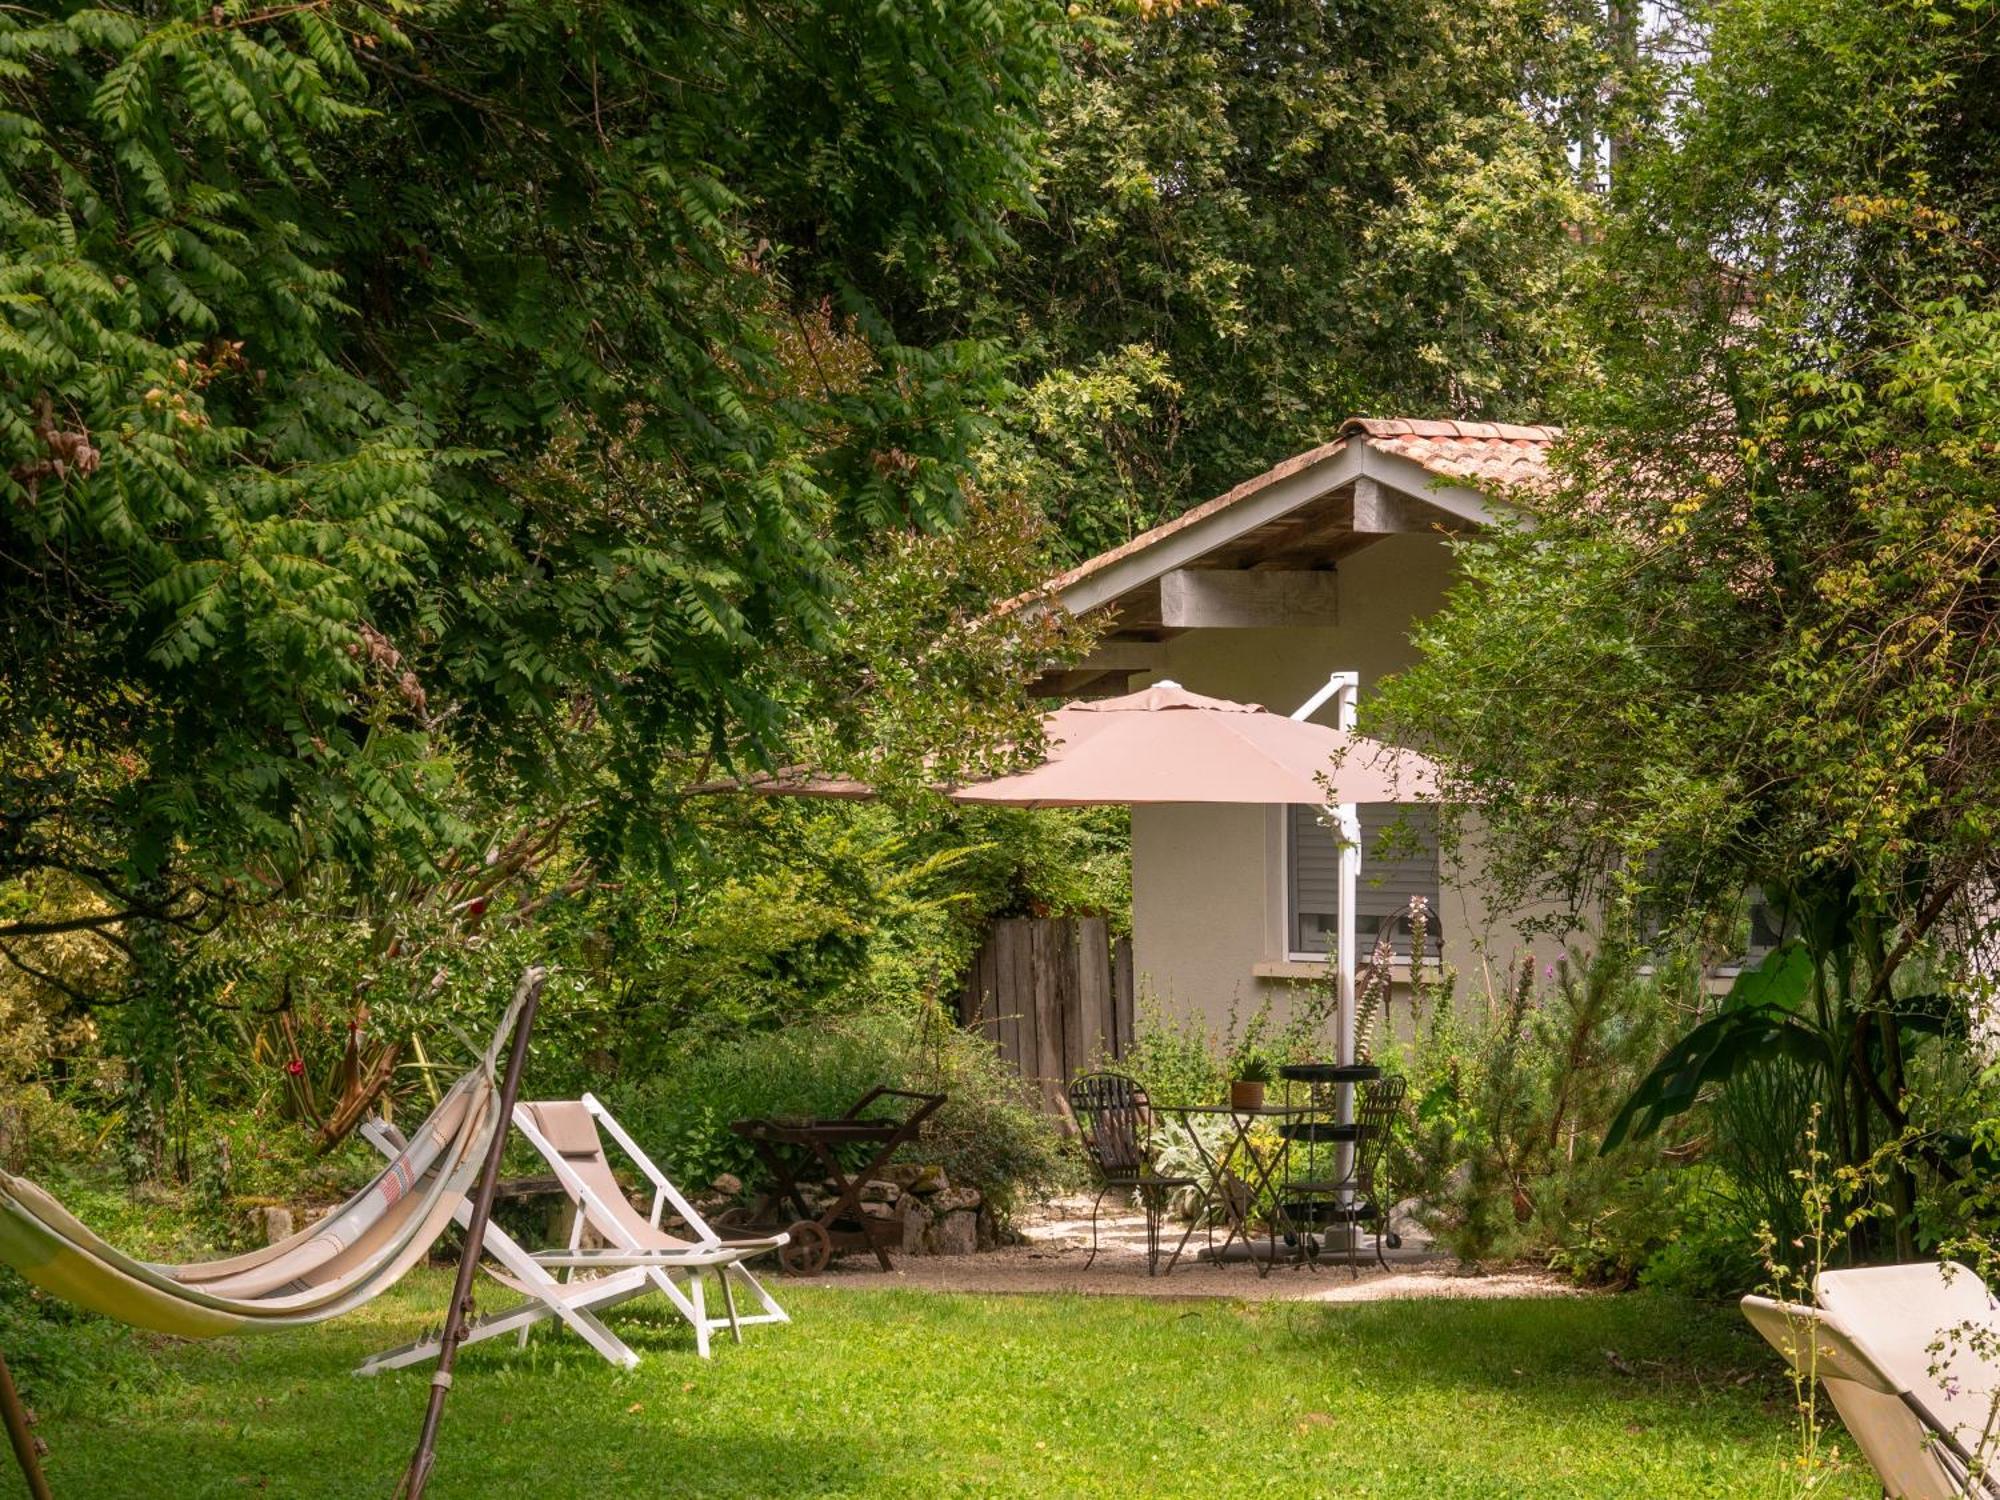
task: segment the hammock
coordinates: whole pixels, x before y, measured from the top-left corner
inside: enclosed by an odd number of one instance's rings
[[[111,1247],[34,1183],[0,1172],[0,1259],[49,1293],[133,1326],[171,1335],[198,1338],[315,1324],[356,1309],[395,1283],[429,1252],[478,1178],[498,1120],[495,1056],[519,1014],[519,1001],[508,1012],[480,1064],[455,1082],[403,1151],[365,1188],[312,1227],[271,1246],[226,1259],[179,1266],[138,1261]]]

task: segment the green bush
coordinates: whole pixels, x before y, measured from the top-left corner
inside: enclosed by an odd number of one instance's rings
[[[1631,1285],[1654,1256],[1682,1237],[1690,1211],[1714,1219],[1713,1175],[1702,1186],[1663,1156],[1658,1143],[1628,1144],[1608,1155],[1599,1152],[1607,1124],[1658,1055],[1675,1003],[1685,1000],[1685,976],[1642,974],[1631,953],[1612,948],[1543,967],[1528,959],[1514,966],[1505,991],[1470,1006],[1459,1003],[1450,971],[1432,971],[1418,983],[1421,1020],[1412,1039],[1389,1060],[1410,1079],[1409,1131],[1393,1140],[1386,1174],[1393,1192],[1417,1200],[1418,1215],[1445,1248],[1467,1263],[1532,1256],[1593,1284]],[[1754,1235],[1739,1236],[1745,1254],[1754,1254]]]
[[[1053,1123],[990,1045],[950,1024],[940,1011],[881,1006],[847,1016],[823,1017],[783,1030],[719,1040],[691,1050],[643,1079],[620,1079],[597,1091],[637,1140],[684,1188],[704,1187],[725,1171],[754,1186],[761,1174],[750,1145],[727,1128],[732,1120],[780,1115],[838,1116],[876,1084],[949,1096],[901,1159],[941,1165],[955,1182],[977,1186],[1003,1211],[1023,1191],[1067,1179],[1071,1169]],[[908,1101],[887,1102],[899,1111]]]

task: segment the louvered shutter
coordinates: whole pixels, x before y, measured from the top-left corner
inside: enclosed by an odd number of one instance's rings
[[[1387,922],[1395,955],[1408,958],[1411,937],[1406,917],[1411,897],[1423,896],[1431,908],[1430,942],[1434,953],[1439,933],[1438,865],[1435,810],[1425,805],[1359,804],[1363,859],[1356,906],[1357,947],[1364,959]],[[1332,950],[1338,907],[1338,844],[1320,806],[1298,805],[1288,808],[1289,930],[1293,953],[1324,953]],[[1390,854],[1379,852],[1383,835],[1394,827]]]

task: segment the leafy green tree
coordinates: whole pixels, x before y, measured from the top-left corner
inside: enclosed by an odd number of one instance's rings
[[[1565,153],[1577,125],[1571,99],[1607,74],[1598,20],[1567,7],[1505,0],[1336,5],[1253,3],[1090,5],[1071,38],[1064,70],[1042,97],[1050,135],[1040,213],[1018,217],[1019,251],[985,274],[967,272],[957,300],[970,326],[1018,345],[1023,395],[1010,431],[1051,470],[1049,507],[1076,552],[1102,549],[1327,437],[1347,415],[1388,412],[1542,420],[1548,385],[1581,357],[1566,315],[1580,234],[1593,212]]]
[[[0,28],[0,882],[54,869],[94,894],[85,910],[8,912],[7,938],[144,919],[201,929],[247,898],[268,899],[314,863],[438,873],[486,832],[468,798],[558,808],[600,859],[658,847],[666,796],[704,764],[774,758],[800,707],[836,705],[857,725],[868,702],[799,673],[839,648],[857,566],[960,516],[968,451],[1000,370],[988,343],[921,336],[906,312],[940,262],[983,264],[1006,244],[1002,216],[1029,204],[1036,95],[1055,66],[1058,16],[1043,0],[951,1],[920,13],[845,0],[773,7],[589,5],[159,3],[13,7]]]
[[[1889,1137],[1949,1174],[1966,1143],[1926,1134],[1917,1049],[1940,1031],[1963,1031],[1982,1001],[1976,969],[1990,923],[2000,799],[2000,664],[1990,647],[2000,619],[2000,505],[1990,457],[2000,439],[2000,310],[1989,288],[1996,209],[1993,7],[1729,0],[1710,10],[1705,53],[1671,128],[1632,146],[1615,194],[1589,308],[1605,376],[1576,395],[1574,441],[1557,491],[1525,498],[1535,523],[1465,547],[1466,582],[1421,642],[1425,661],[1387,694],[1384,722],[1447,755],[1515,892],[1602,899],[1690,939],[1733,927],[1747,890],[1762,891],[1794,942],[1670,1054],[1629,1119],[1650,1129],[1744,1069],[1776,1060],[1814,1070],[1840,1160],[1856,1164]],[[1908,1179],[1892,1184],[1893,1206],[1908,1224]]]

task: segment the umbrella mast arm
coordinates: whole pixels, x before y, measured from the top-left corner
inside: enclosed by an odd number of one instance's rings
[[[1357,805],[1351,801],[1326,805],[1340,843],[1338,862],[1339,902],[1336,925],[1336,1062],[1348,1066],[1356,1062],[1355,989],[1357,966],[1355,911],[1361,855]],[[1336,728],[1346,733],[1356,732],[1358,713],[1358,671],[1344,671],[1332,673],[1326,683],[1290,716],[1295,720],[1304,722],[1331,700],[1336,704]],[[1343,1123],[1351,1123],[1352,1087],[1343,1085],[1340,1090],[1340,1117]]]
[[[1357,806],[1353,801],[1327,804],[1339,843],[1335,965],[1336,975],[1335,1062],[1348,1067],[1356,1062],[1356,904],[1362,851]],[[1326,684],[1290,716],[1296,720],[1305,721],[1331,700],[1336,704],[1336,728],[1349,734],[1356,731],[1358,715],[1358,672],[1333,672]],[[1354,1122],[1354,1085],[1344,1082],[1336,1086],[1336,1119],[1348,1126]],[[1336,1149],[1336,1170],[1344,1181],[1353,1173],[1353,1146],[1344,1142]]]

